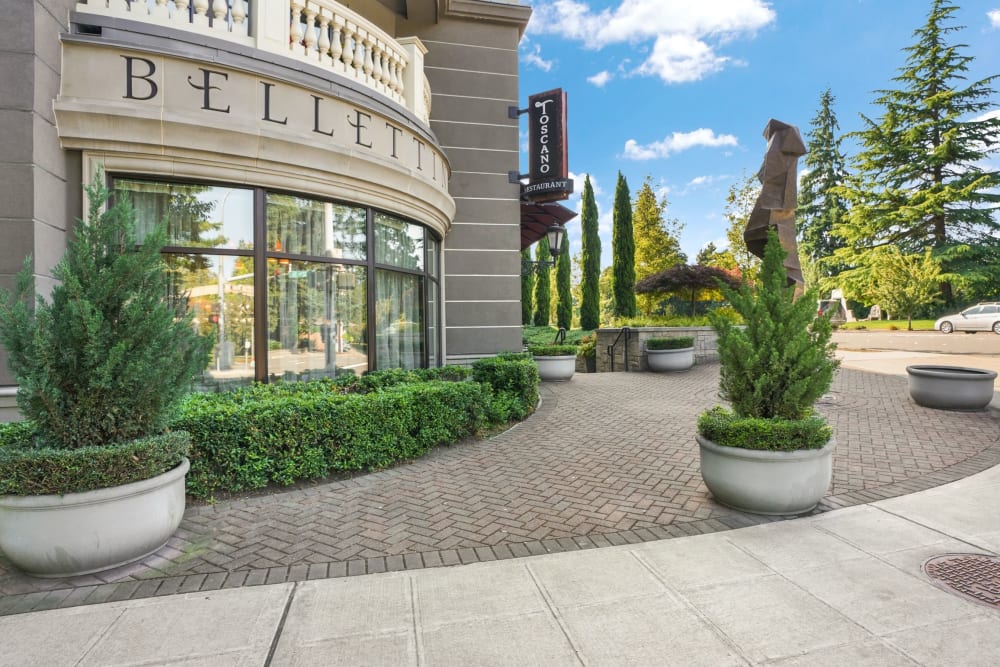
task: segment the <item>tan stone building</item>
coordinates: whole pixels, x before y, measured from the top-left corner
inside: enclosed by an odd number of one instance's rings
[[[515,1],[457,0],[97,0],[37,0],[4,3],[4,38],[0,53],[0,201],[0,283],[9,288],[26,255],[31,255],[38,290],[46,292],[74,221],[85,208],[83,185],[102,174],[116,192],[131,199],[143,230],[165,219],[170,240],[164,254],[172,276],[171,296],[195,311],[196,327],[217,341],[203,383],[222,385],[274,378],[299,379],[341,372],[460,363],[520,346],[519,259],[521,240],[519,185],[509,183],[508,172],[519,170],[518,123],[507,111],[519,103],[517,47],[531,10]],[[0,400],[11,407],[15,388],[4,364]]]

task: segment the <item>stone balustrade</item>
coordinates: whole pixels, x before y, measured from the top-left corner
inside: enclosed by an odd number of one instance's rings
[[[423,58],[426,50],[417,37],[395,39],[356,12],[332,0],[87,0],[76,5],[77,14],[93,14],[156,24],[209,35],[301,61],[355,81],[407,108],[426,124],[430,113],[430,87],[423,71]]]

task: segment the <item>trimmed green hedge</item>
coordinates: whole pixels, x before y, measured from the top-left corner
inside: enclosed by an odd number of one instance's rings
[[[673,350],[690,348],[694,346],[694,336],[679,336],[675,337],[664,338],[660,337],[646,339],[646,350]]]
[[[419,457],[435,445],[452,443],[488,427],[523,418],[533,411],[538,399],[538,370],[530,359],[512,355],[478,361],[472,369],[449,367],[414,371],[384,370],[353,378],[298,383],[259,385],[229,393],[189,395],[174,425],[191,433],[193,443],[187,489],[193,497],[210,498],[215,492],[238,492],[262,488],[272,483],[285,484],[325,477],[333,472],[384,468],[398,461]]]
[[[719,445],[747,449],[779,451],[792,451],[802,449],[819,449],[826,445],[832,436],[832,429],[818,413],[803,419],[793,420],[769,418],[739,417],[719,405],[699,415],[697,433]]]
[[[148,479],[166,472],[177,466],[189,452],[190,438],[186,432],[175,431],[113,445],[80,447],[75,449],[57,449],[34,446],[34,426],[30,421],[0,425],[0,495],[39,495],[77,493],[127,484]]]
[[[532,356],[576,356],[578,347],[575,345],[564,345],[535,345],[529,346],[528,351]]]

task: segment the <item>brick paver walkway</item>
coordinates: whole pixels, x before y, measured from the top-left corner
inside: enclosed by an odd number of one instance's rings
[[[570,383],[543,384],[543,402],[534,417],[497,437],[440,448],[422,459],[384,471],[295,490],[189,508],[179,532],[166,547],[139,564],[94,576],[45,581],[20,575],[0,561],[0,614],[200,590],[435,566],[628,543],[730,529],[774,519],[741,513],[715,504],[701,482],[694,433],[697,413],[717,403],[718,365],[708,363],[681,374],[577,374]],[[837,444],[833,485],[817,512],[904,494],[961,478],[1000,463],[1000,419],[995,412],[957,413],[920,408],[909,400],[905,378],[840,369],[831,393],[819,405],[834,427]]]

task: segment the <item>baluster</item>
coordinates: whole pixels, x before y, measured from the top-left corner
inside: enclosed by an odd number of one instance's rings
[[[330,38],[330,30],[329,25],[331,17],[326,9],[321,9],[319,20],[320,25],[319,30],[319,38],[318,42],[319,56],[320,63],[329,64],[329,54],[331,45]]]
[[[305,53],[307,57],[312,57],[316,49],[317,37],[315,26],[315,19],[318,10],[312,2],[308,2],[305,7],[305,32],[304,36],[305,46]]]
[[[344,47],[342,55],[342,60],[345,66],[345,72],[353,74],[354,51],[355,53],[354,44],[357,40],[354,24],[346,23],[344,31]]]
[[[206,26],[208,25],[208,16],[207,12],[209,7],[209,0],[194,0],[193,6],[194,10],[193,23],[197,25]]]
[[[403,96],[405,89],[403,72],[404,64],[402,60],[396,60],[393,65],[394,75],[393,75],[396,81],[396,87],[395,89],[398,95]]]
[[[212,23],[212,27],[217,30],[224,31],[228,31],[228,23],[226,19],[228,12],[228,4],[226,0],[212,0],[212,12],[213,18]]]
[[[366,33],[363,41],[364,49],[364,57],[363,70],[366,78],[371,78],[374,69],[373,52],[373,42],[370,34]]]
[[[291,8],[290,41],[290,50],[294,53],[298,53],[303,37],[302,29],[300,24],[301,14],[303,7],[303,3],[297,0],[291,0],[290,4]]]
[[[247,10],[243,0],[232,0],[231,16],[234,26],[233,32],[237,32],[236,28],[238,25],[241,29],[240,32],[242,32],[243,25],[247,16]]]
[[[173,16],[173,20],[183,23],[190,23],[191,21],[189,10],[189,0],[174,0],[175,8]]]
[[[365,50],[363,40],[365,39],[360,30],[356,31],[354,40],[355,48],[353,65],[355,70],[354,72],[355,76],[359,76],[364,70],[366,63]]]
[[[386,56],[384,49],[384,45],[380,42],[376,42],[373,48],[373,75],[377,83],[384,85],[387,80],[387,72],[385,68]]]
[[[334,16],[333,21],[331,44],[331,56],[335,69],[341,61],[341,57],[344,51],[342,41],[343,37],[342,32],[342,28],[343,20],[339,17]]]

